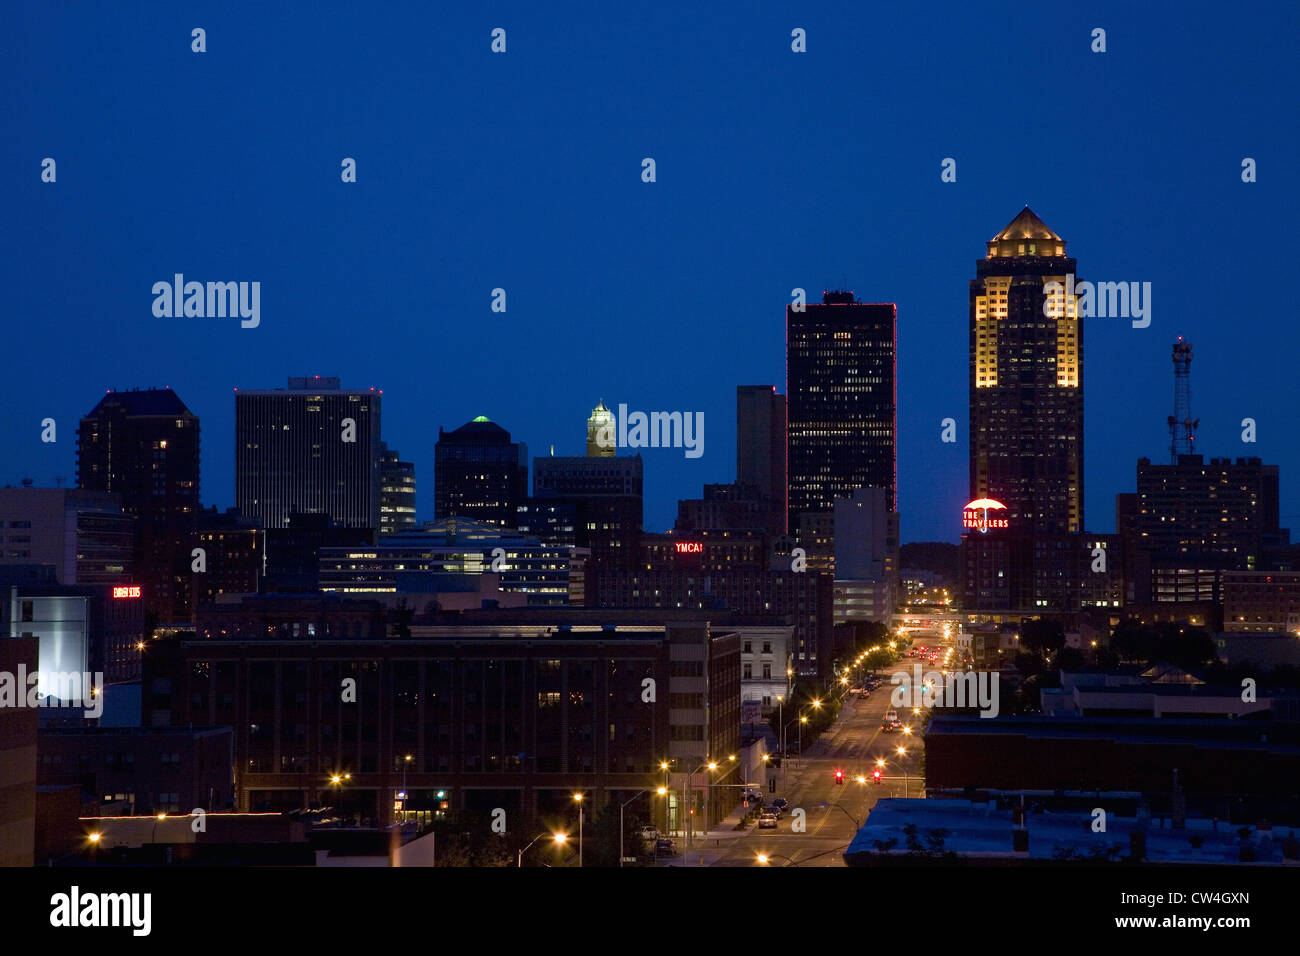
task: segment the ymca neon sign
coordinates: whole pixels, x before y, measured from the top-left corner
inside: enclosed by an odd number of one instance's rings
[[[700,554],[703,550],[703,546],[701,542],[675,542],[675,549],[677,554]]]

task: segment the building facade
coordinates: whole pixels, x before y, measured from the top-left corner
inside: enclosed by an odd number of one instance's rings
[[[756,486],[759,500],[765,504],[763,526],[766,533],[775,536],[786,534],[788,529],[787,501],[788,491],[787,462],[787,397],[777,393],[775,385],[737,386],[737,455],[736,484]]]
[[[199,508],[200,436],[199,420],[171,389],[148,389],[108,393],[78,424],[78,486],[89,491],[120,494],[123,511],[135,519],[135,578],[143,585],[147,611],[160,623],[191,621],[192,603],[189,591],[189,542]]]
[[[338,377],[289,377],[287,389],[237,390],[235,397],[236,454],[235,499],[239,513],[258,520],[266,530],[286,528],[292,513],[327,514],[339,526],[368,529],[375,535],[380,525],[381,471],[380,457],[382,392],[376,389],[352,390],[342,389]]]
[[[527,449],[525,443],[512,443],[510,433],[484,416],[480,416],[451,432],[440,427],[438,441],[435,446],[435,519],[461,517],[509,528],[515,528],[518,506],[526,499],[528,482]]]
[[[416,480],[414,463],[401,460],[400,452],[388,448],[387,443],[381,442],[381,492],[379,533],[384,535],[414,528],[416,524]]]

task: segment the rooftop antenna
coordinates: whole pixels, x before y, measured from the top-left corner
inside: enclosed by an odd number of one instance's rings
[[[1190,364],[1192,357],[1192,345],[1179,336],[1172,348],[1172,358],[1174,369],[1174,414],[1167,418],[1171,439],[1171,464],[1177,464],[1179,454],[1193,454],[1196,429],[1199,425],[1199,419],[1192,420],[1190,401]]]

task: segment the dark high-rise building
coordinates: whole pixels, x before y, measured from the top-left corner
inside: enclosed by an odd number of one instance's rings
[[[518,506],[527,498],[527,446],[523,443],[512,443],[510,433],[484,416],[480,416],[450,432],[440,428],[435,450],[435,520],[452,517],[464,517],[504,527],[515,528]]]
[[[787,305],[788,501],[791,527],[800,513],[831,513],[836,499],[849,497],[860,487],[877,487],[886,491],[888,511],[896,511],[896,305],[858,302],[852,292],[825,292],[821,304]]]
[[[640,455],[611,457],[541,457],[534,459],[534,496],[528,504],[534,524],[548,519],[541,508],[550,501],[574,504],[572,523],[576,546],[591,550],[590,568],[621,568],[635,566],[643,514],[643,464]],[[554,520],[562,521],[568,516],[560,514]]]
[[[990,498],[1007,505],[1001,514],[1014,534],[1073,533],[1083,531],[1083,379],[1082,328],[1076,300],[1061,291],[1049,305],[1046,283],[1059,281],[1064,289],[1077,264],[1066,255],[1066,243],[1027,207],[987,244],[987,257],[977,262],[977,277],[970,282],[970,499]]]
[[[215,602],[223,595],[257,593],[265,574],[266,559],[265,532],[256,520],[242,516],[233,508],[221,514],[215,506],[200,512],[192,545],[203,550],[205,571],[193,574],[193,591],[195,608]]]
[[[287,389],[236,391],[236,505],[241,514],[258,519],[267,530],[287,528],[290,513],[326,513],[338,526],[378,530],[380,523],[381,471],[380,466],[381,392],[375,389],[343,390],[337,377],[290,377]]]
[[[84,489],[120,494],[124,512],[135,517],[135,579],[142,584],[146,610],[162,623],[187,622],[191,619],[189,544],[199,506],[200,446],[199,420],[173,391],[163,388],[108,393],[80,423],[78,433],[78,486]]]
[[[399,452],[388,448],[387,443],[381,442],[381,479],[380,534],[391,534],[414,528],[416,523],[416,480],[414,463],[402,461]]]
[[[287,593],[316,592],[319,587],[319,553],[326,548],[349,548],[375,544],[372,529],[340,526],[324,513],[295,513],[290,516],[286,527],[266,530],[265,591],[269,593]]]
[[[736,479],[738,484],[752,484],[758,488],[760,499],[767,502],[768,515],[764,522],[765,531],[773,535],[784,535],[787,530],[787,410],[786,397],[777,393],[775,386],[742,386],[737,386],[737,462]]]
[[[1279,467],[1265,464],[1257,457],[1213,458],[1206,462],[1200,454],[1179,454],[1175,465],[1159,465],[1143,457],[1137,464],[1137,494],[1131,499],[1124,495],[1130,512],[1122,529],[1126,532],[1125,551],[1132,602],[1139,604],[1221,602],[1224,572],[1263,569],[1263,553],[1287,542],[1290,532],[1279,527]]]

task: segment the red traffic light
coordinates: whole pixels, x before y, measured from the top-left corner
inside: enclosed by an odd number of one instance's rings
[[[873,778],[875,783],[879,784],[881,781],[881,772],[878,768],[873,771]]]
[[[837,784],[842,784],[844,775],[842,769],[836,769],[835,772],[835,779]]]

